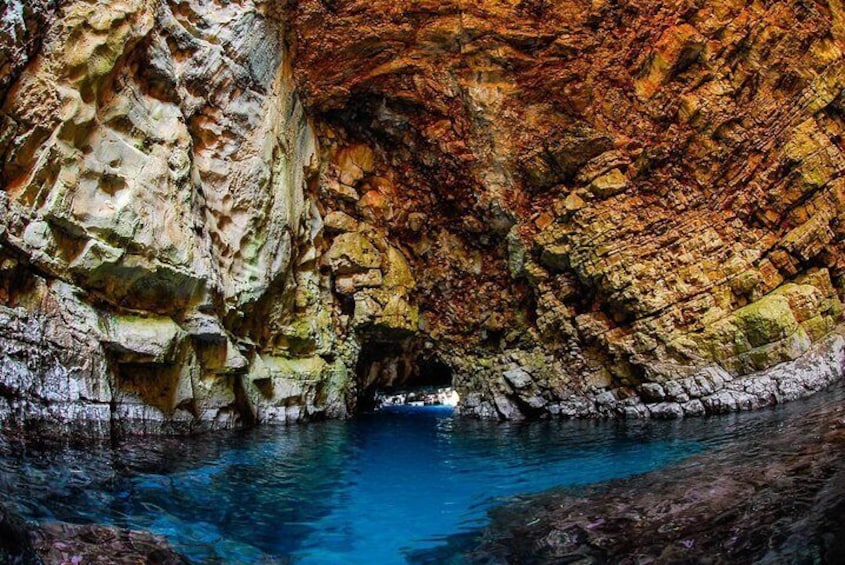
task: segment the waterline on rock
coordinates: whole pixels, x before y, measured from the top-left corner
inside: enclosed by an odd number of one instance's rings
[[[3,500],[31,519],[108,524],[149,531],[166,536],[176,549],[198,562],[258,563],[269,558],[293,560],[298,563],[403,563],[407,558],[438,547],[455,534],[471,532],[486,523],[487,511],[512,497],[566,485],[585,485],[652,471],[715,447],[753,440],[756,434],[773,432],[802,406],[798,404],[776,410],[712,418],[704,430],[697,421],[661,422],[539,422],[520,424],[471,421],[455,417],[448,407],[395,407],[348,422],[327,422],[289,428],[217,433],[186,441],[160,440],[129,441],[115,448],[88,446],[84,448],[2,444],[0,471]]]
[[[441,406],[453,408],[457,406],[460,400],[460,396],[454,388],[448,386],[446,387],[419,387],[414,389],[385,392],[377,392],[375,396],[375,402],[376,410],[397,406]]]

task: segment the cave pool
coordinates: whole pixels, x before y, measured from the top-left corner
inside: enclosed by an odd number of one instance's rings
[[[517,495],[534,493],[558,486],[585,485],[652,471],[704,451],[775,432],[810,404],[841,398],[842,391],[821,394],[816,399],[752,413],[680,421],[499,423],[460,419],[445,407],[395,407],[347,421],[317,422],[298,426],[209,433],[189,439],[130,439],[117,444],[47,445],[0,440],[0,499],[31,520],[107,524],[150,531],[165,536],[176,549],[197,563],[385,564],[432,561],[433,550],[454,534],[471,533],[485,523],[487,510]]]

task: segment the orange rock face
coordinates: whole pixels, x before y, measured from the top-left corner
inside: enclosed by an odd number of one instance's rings
[[[480,1],[240,0],[222,3],[175,0],[7,1],[0,21],[0,423],[92,423],[95,433],[116,429],[152,433],[347,416],[368,404],[377,388],[453,380],[465,414],[494,417],[681,416],[745,409],[803,396],[843,376],[845,345],[840,324],[845,283],[845,155],[845,7],[841,1],[484,0]]]
[[[634,393],[656,383],[654,399],[678,404],[685,413],[699,413],[701,400],[735,380],[798,359],[837,330],[841,308],[845,191],[842,135],[845,130],[845,10],[840,2],[748,2],[572,1],[397,2],[307,0],[291,5],[288,32],[297,84],[329,162],[317,187],[321,210],[353,215],[407,258],[417,284],[410,297],[422,313],[420,340],[454,368],[466,411],[512,417],[542,413],[579,413],[578,397],[604,398],[593,407],[633,415],[643,412]],[[730,387],[726,408],[703,402],[707,412],[780,400],[789,388],[776,383],[749,399],[744,388]],[[372,149],[372,172],[344,166],[350,147]],[[530,375],[516,384],[506,375],[515,369]],[[325,187],[346,186],[347,199]],[[683,380],[707,382],[703,392]]]

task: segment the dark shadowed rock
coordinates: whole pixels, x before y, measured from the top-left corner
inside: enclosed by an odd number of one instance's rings
[[[814,563],[839,564],[845,560],[845,406],[842,400],[787,421],[770,434],[717,451],[700,454],[667,469],[587,488],[561,490],[525,498],[491,512],[492,524],[473,537],[466,535],[453,539],[451,545],[416,557],[419,563],[435,556],[438,562],[543,564],[548,563]]]
[[[27,522],[7,508],[0,505],[0,565],[139,565],[188,565],[189,561],[172,550],[164,538],[147,533],[100,525],[78,525],[63,523],[48,523],[38,526]]]

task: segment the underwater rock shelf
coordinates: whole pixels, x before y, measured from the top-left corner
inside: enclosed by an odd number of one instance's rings
[[[665,469],[617,481],[527,497],[492,511],[492,524],[467,542],[465,536],[454,539],[451,549],[418,556],[449,563],[450,556],[460,555],[463,563],[557,563],[577,561],[587,563],[667,563],[690,562],[729,563],[842,563],[845,559],[845,405],[840,388],[839,398],[802,414],[794,414],[762,431],[724,448],[697,455]]]
[[[75,525],[55,522],[37,526],[28,523],[0,506],[0,563],[20,565],[64,564],[79,565],[135,565],[142,563],[149,565],[189,565],[190,561],[172,550],[164,538],[136,531],[98,525]]]
[[[134,439],[122,444],[64,445],[38,442],[0,444],[0,504],[41,524],[28,526],[4,513],[0,524],[0,555],[40,554],[47,562],[107,562],[116,553],[128,562],[179,563],[178,551],[195,563],[259,564],[277,561],[303,563],[555,563],[581,559],[591,563],[671,562],[706,559],[716,562],[840,563],[843,555],[843,506],[845,491],[845,387],[839,385],[812,399],[768,410],[711,417],[703,428],[699,420],[675,421],[497,423],[456,418],[438,406],[385,412],[346,422],[324,422],[282,430],[223,431],[191,439]]]

